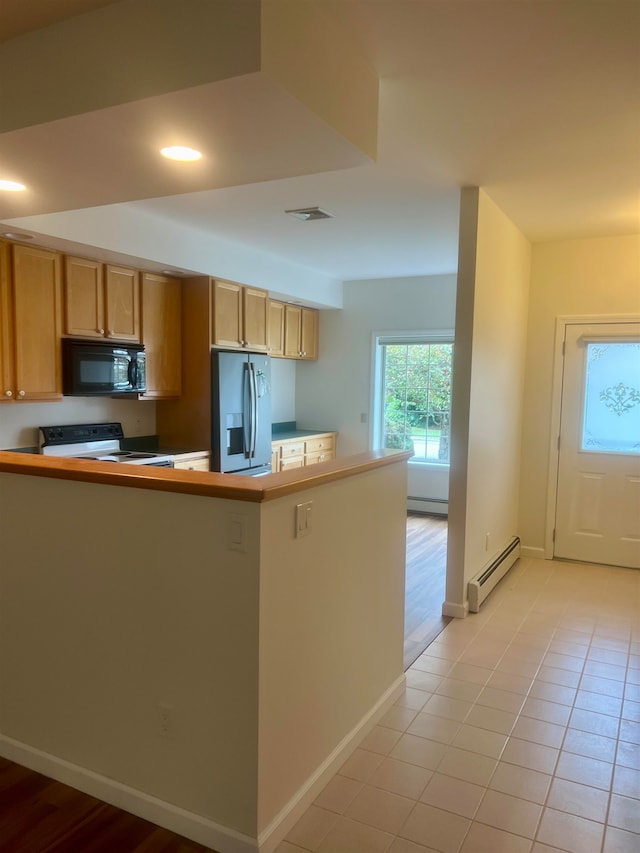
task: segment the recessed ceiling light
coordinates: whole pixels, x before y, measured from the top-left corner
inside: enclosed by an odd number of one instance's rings
[[[18,182],[10,180],[0,179],[0,190],[11,191],[15,192],[22,191],[26,190],[26,186]]]
[[[318,207],[309,207],[311,208],[285,210],[285,213],[293,217],[303,221],[308,221],[332,218],[333,215],[324,210],[323,210]]]
[[[191,148],[183,146],[172,146],[161,149],[161,153],[165,158],[181,161],[193,161],[201,159],[202,156],[201,152]]]

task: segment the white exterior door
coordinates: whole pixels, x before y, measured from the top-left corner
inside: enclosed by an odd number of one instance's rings
[[[554,557],[636,568],[640,568],[640,323],[620,323],[566,326],[556,510]]]

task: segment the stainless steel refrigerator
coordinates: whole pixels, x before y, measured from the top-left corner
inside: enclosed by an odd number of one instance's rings
[[[212,350],[211,378],[212,382],[212,471],[255,475],[271,473],[271,361],[269,356],[261,354]]]

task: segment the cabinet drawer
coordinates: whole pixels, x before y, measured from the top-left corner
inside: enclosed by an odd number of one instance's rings
[[[322,436],[322,437],[310,439],[305,442],[306,454],[316,453],[322,451],[326,452],[329,451],[335,451],[335,436]]]
[[[304,456],[295,456],[297,457],[286,458],[282,458],[280,462],[280,471],[304,467],[305,461]]]
[[[305,452],[305,443],[302,441],[298,442],[287,442],[280,445],[280,456],[283,460],[290,457],[303,456]]]
[[[332,451],[319,451],[313,453],[307,454],[305,458],[305,464],[310,465],[330,460],[335,458],[335,453]]]

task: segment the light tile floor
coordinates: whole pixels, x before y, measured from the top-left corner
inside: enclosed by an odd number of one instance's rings
[[[391,708],[340,769],[279,846],[276,853],[548,853],[640,853],[640,571],[522,558],[483,604],[480,613],[451,622],[408,671],[405,694]]]

